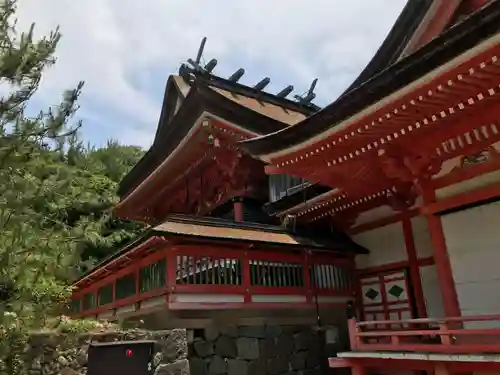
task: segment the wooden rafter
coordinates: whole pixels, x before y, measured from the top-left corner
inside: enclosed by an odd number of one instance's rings
[[[493,123],[497,122],[500,100],[500,66],[496,54],[500,52],[500,45],[496,44],[490,49],[462,63],[456,67],[380,109],[374,114],[359,120],[357,125],[352,124],[345,129],[333,134],[329,139],[310,146],[309,151],[303,150],[303,155],[292,160],[292,155],[287,156],[288,161],[272,165],[273,173],[286,173],[312,179],[322,184],[341,189],[347,194],[343,201],[323,202],[298,214],[310,216],[313,210],[315,220],[348,209],[357,204],[362,209],[361,201],[373,199],[379,192],[399,189],[404,192],[406,206],[412,201],[415,189],[403,186],[423,178],[427,179],[438,172],[444,161],[463,154],[469,154],[484,148],[500,139],[498,128]],[[412,191],[412,197],[407,196],[407,191]],[[329,148],[325,142],[330,142]],[[314,170],[314,175],[309,171]]]
[[[316,142],[302,149],[288,153],[273,160],[271,164],[286,169],[292,169],[311,162],[320,165],[326,154],[332,165],[342,164],[350,160],[358,158],[368,151],[382,147],[396,139],[409,137],[427,127],[432,127],[437,120],[448,116],[468,106],[468,100],[478,95],[485,97],[490,96],[489,89],[497,89],[500,82],[500,68],[497,56],[500,52],[499,40],[493,44],[477,55],[464,61],[464,57],[457,58],[457,66],[430,73],[422,79],[423,83],[413,83],[414,88],[404,89],[399,93],[393,94],[380,108],[357,115],[339,126],[340,130],[332,131],[327,137],[323,137]]]

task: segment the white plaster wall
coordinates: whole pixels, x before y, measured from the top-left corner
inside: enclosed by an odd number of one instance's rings
[[[446,198],[462,193],[471,191],[479,188],[484,187],[490,186],[499,182],[500,180],[500,171],[495,171],[493,172],[487,173],[467,180],[459,183],[436,190],[436,196],[438,199],[442,199]]]
[[[420,267],[420,274],[426,309],[429,318],[437,318],[445,316],[444,312],[444,308],[438,282],[438,278],[436,269],[435,265],[428,265],[430,266]]]
[[[500,314],[500,202],[497,202],[442,216],[442,221],[449,255],[461,309],[463,315]],[[482,327],[500,326],[498,323],[478,324]]]
[[[412,230],[414,239],[414,243],[416,248],[417,256],[419,258],[424,258],[429,257],[433,255],[433,249],[429,232],[426,218],[422,216],[418,216],[411,219]]]
[[[356,263],[358,268],[364,268],[373,267],[396,262],[407,261],[407,256],[403,231],[401,222],[397,222],[389,225],[361,233],[353,236],[353,240],[365,247],[370,251],[370,255],[360,255],[356,257]]]
[[[385,206],[378,207],[364,212],[359,215],[356,220],[355,226],[365,224],[380,219],[394,215],[396,213],[389,205],[383,205]]]

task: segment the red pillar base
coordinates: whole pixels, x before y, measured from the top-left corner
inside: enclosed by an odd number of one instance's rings
[[[243,222],[244,220],[244,207],[243,202],[241,198],[235,198],[233,203],[234,217],[234,221],[239,222]]]

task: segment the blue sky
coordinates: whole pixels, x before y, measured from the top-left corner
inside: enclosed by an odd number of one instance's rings
[[[21,30],[35,20],[38,34],[44,33],[60,24],[63,37],[57,52],[58,62],[46,74],[32,105],[38,108],[57,103],[64,89],[74,87],[79,80],[85,80],[85,89],[80,101],[81,108],[76,116],[84,122],[82,133],[85,140],[96,145],[103,145],[110,137],[123,143],[149,147],[155,132],[166,81],[169,74],[176,74],[181,63],[195,55],[202,36],[208,37],[204,58],[217,58],[219,62],[214,72],[224,78],[242,66],[246,71],[241,83],[254,84],[266,75],[272,79],[266,91],[275,92],[292,83],[298,93],[306,90],[313,78],[319,78],[316,103],[321,106],[330,103],[358,74],[374,54],[405,4],[405,0],[258,0],[141,0],[19,0],[19,25]]]

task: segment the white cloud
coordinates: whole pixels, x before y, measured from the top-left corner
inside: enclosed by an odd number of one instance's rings
[[[307,2],[296,0],[141,0],[20,0],[18,14],[21,28],[34,20],[37,24],[37,31],[42,34],[60,24],[63,37],[57,52],[58,62],[45,77],[39,97],[46,104],[55,102],[63,89],[72,87],[80,80],[87,81],[80,106],[88,122],[101,117],[106,119],[107,132],[122,141],[148,146],[154,134],[159,115],[163,88],[169,74],[176,73],[181,62],[194,55],[203,36],[208,37],[205,55],[207,59],[214,57],[220,60],[215,72],[225,77],[241,65],[248,70],[243,82],[254,83],[263,76],[270,76],[273,81],[270,89],[277,91],[289,83],[294,84],[299,91],[305,91],[312,79],[319,77],[318,89],[319,101],[324,104],[332,102],[342,89],[350,83],[369,60],[382,41],[404,5],[405,0],[311,0]],[[105,143],[95,131],[85,135],[93,142]]]

